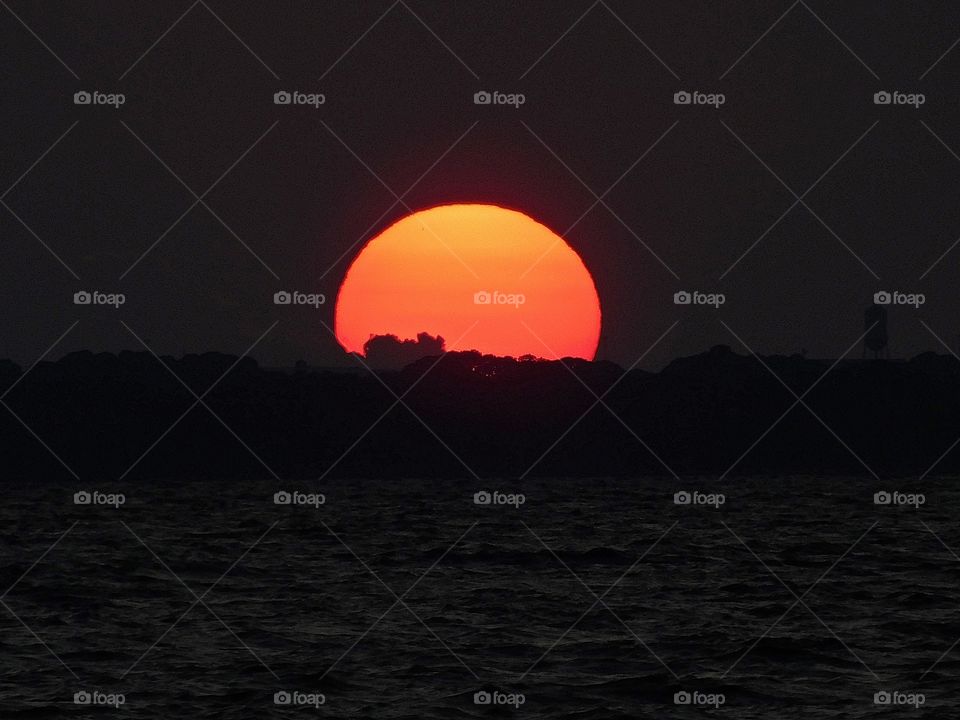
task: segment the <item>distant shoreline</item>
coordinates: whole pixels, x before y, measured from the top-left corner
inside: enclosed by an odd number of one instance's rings
[[[0,361],[0,393],[10,387],[0,429],[10,471],[36,475],[132,481],[174,476],[315,478],[324,477],[533,477],[728,476],[790,474],[878,476],[939,475],[960,472],[960,360],[927,352],[909,360],[826,360],[789,356],[751,357],[718,346],[705,353],[675,360],[658,372],[624,369],[607,361],[520,361],[466,352],[423,358],[398,371],[291,368],[260,368],[253,359],[214,353],[159,359],[148,353],[73,353],[55,362],[41,362],[27,372],[9,361]]]

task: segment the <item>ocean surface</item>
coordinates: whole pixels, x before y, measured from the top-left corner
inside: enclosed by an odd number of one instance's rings
[[[519,716],[575,719],[736,717],[789,718],[944,717],[960,700],[960,483],[957,478],[909,479],[770,477],[713,481],[706,479],[559,480],[347,481],[311,483],[166,481],[145,485],[56,485],[9,477],[0,530],[0,718],[122,717],[127,718],[470,718]],[[277,491],[301,493],[289,504],[275,503]],[[79,491],[91,492],[89,504],[74,504]],[[676,504],[674,493],[689,492],[690,504]]]

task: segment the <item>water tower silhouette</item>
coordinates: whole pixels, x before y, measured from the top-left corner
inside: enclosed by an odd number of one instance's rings
[[[868,349],[873,353],[873,358],[883,357],[889,359],[887,320],[887,311],[885,307],[875,303],[864,312],[866,334],[864,339],[863,358],[867,356]]]

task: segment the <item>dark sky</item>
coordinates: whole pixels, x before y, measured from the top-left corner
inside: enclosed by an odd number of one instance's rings
[[[80,321],[53,351],[143,349],[121,321],[160,353],[219,351],[241,354],[276,321],[252,355],[265,364],[335,363],[342,354],[319,320],[332,326],[332,300],[349,262],[365,240],[408,212],[391,190],[413,209],[457,201],[490,202],[520,209],[562,233],[592,207],[567,236],[596,279],[603,310],[601,356],[629,366],[675,323],[679,322],[640,365],[651,368],[722,342],[741,348],[731,330],[758,352],[835,357],[855,343],[863,328],[862,312],[878,289],[926,294],[922,308],[891,308],[891,352],[895,358],[941,348],[933,332],[955,347],[959,334],[960,247],[938,261],[960,236],[960,102],[960,44],[960,3],[838,0],[777,1],[435,2],[85,2],[48,4],[9,0],[0,10],[3,175],[0,213],[1,355],[29,364],[76,321]],[[281,288],[325,293],[331,301],[320,310],[274,306],[271,295]],[[721,309],[675,306],[672,295],[682,289],[725,293]],[[125,293],[122,308],[74,306],[71,296],[80,289]],[[523,108],[474,106],[473,93],[482,89],[525,93]],[[327,101],[320,109],[273,105],[274,91],[324,92]],[[83,89],[126,95],[122,108],[73,105],[73,93]],[[677,90],[725,93],[722,108],[674,105]],[[923,107],[874,105],[878,90],[925,94]]]

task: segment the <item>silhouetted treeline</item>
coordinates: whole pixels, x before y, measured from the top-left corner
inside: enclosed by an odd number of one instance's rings
[[[3,400],[84,481],[106,484],[128,473],[129,478],[245,476],[316,478],[330,471],[330,476],[481,476],[515,478],[522,475],[587,476],[669,474],[722,474],[762,436],[735,468],[734,474],[765,473],[868,474],[865,465],[882,475],[925,473],[960,436],[960,363],[954,357],[925,354],[906,362],[844,361],[818,382],[832,362],[774,355],[763,360],[797,395],[818,384],[770,430],[796,399],[758,360],[719,347],[701,355],[676,360],[659,373],[624,371],[611,363],[520,361],[464,352],[424,358],[399,371],[380,374],[265,370],[252,361],[215,353],[163,361],[200,397],[202,404],[150,353],[92,354],[85,351],[35,366]],[[68,472],[12,414],[0,408],[0,433],[8,483],[70,477]],[[22,368],[0,360],[0,388],[7,389],[22,376]],[[959,471],[960,450],[953,450],[934,467],[935,474]]]
[[[400,369],[423,357],[442,355],[445,349],[445,340],[440,336],[433,337],[427,333],[418,333],[416,340],[401,340],[395,335],[374,335],[363,346],[364,356],[369,367],[377,369]]]

